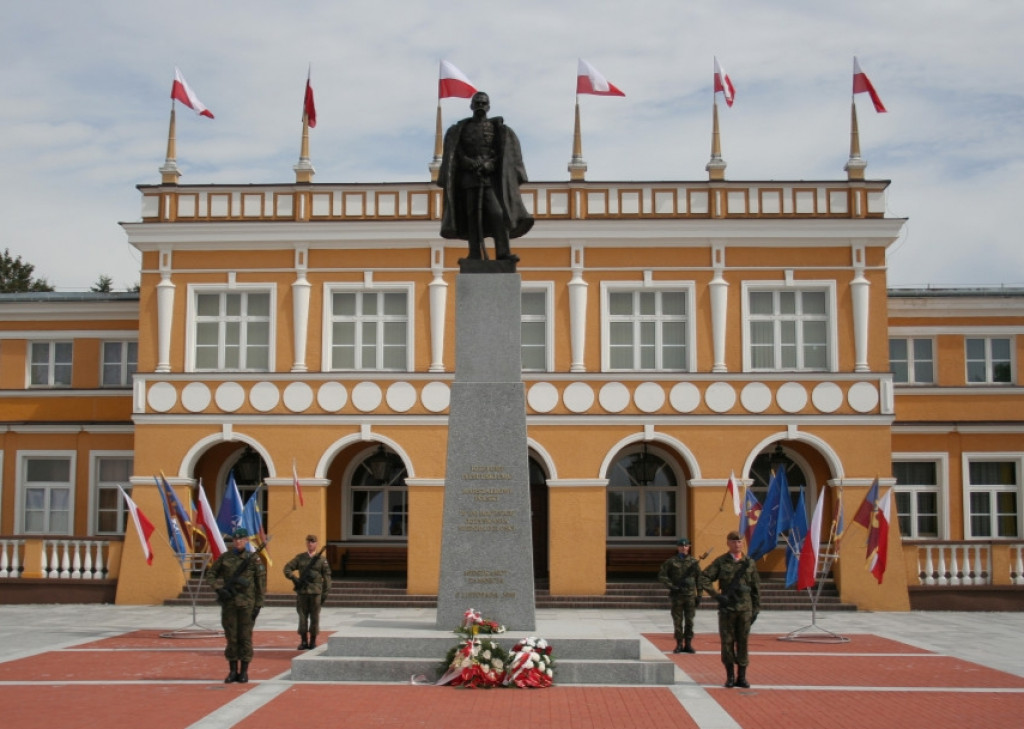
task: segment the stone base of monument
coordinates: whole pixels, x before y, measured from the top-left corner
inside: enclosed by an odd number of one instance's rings
[[[449,649],[460,641],[460,635],[438,631],[427,631],[435,634],[416,637],[331,636],[323,647],[293,658],[290,680],[311,682],[324,681],[409,683],[414,676],[421,676],[433,683],[441,674],[441,662]],[[545,636],[552,646],[555,663],[554,685],[672,685],[675,681],[675,664],[646,640],[639,638],[564,638]],[[497,635],[481,635],[481,639],[491,639],[508,649],[527,634],[506,633]]]

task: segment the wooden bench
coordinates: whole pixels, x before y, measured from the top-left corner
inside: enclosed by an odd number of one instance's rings
[[[330,545],[328,549],[328,559],[333,573],[341,577],[351,574],[402,573],[407,572],[407,559],[408,551],[406,546],[374,546],[356,545],[350,546]]]
[[[606,549],[606,571],[609,575],[613,574],[624,575],[645,575],[656,576],[661,564],[676,553],[675,548],[661,546],[657,547],[610,547]]]

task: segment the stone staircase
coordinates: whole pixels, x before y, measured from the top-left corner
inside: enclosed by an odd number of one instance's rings
[[[409,682],[412,677],[421,676],[433,683],[441,674],[441,661],[448,651],[460,639],[449,632],[430,636],[388,637],[332,636],[324,646],[293,659],[290,679],[296,681]],[[671,685],[675,682],[675,664],[639,639],[615,638],[554,638],[549,641],[555,648],[555,680],[556,684]],[[507,650],[512,649],[517,637],[481,636],[499,643]]]
[[[604,609],[668,609],[668,600],[665,588],[654,580],[646,578],[608,582],[605,596],[552,596],[545,581],[538,580],[535,590],[536,608]],[[404,580],[367,578],[369,579],[338,579],[333,581],[326,607],[372,607],[379,608],[416,607],[435,608],[438,602],[435,595],[407,595]],[[761,601],[763,610],[811,610],[811,602],[807,592],[785,588],[782,577],[761,577]],[[856,606],[841,603],[833,581],[829,579],[825,581],[816,606],[819,611],[856,611]],[[294,606],[294,593],[273,593],[266,596],[265,606]],[[197,605],[216,605],[215,594],[207,584],[200,586]],[[177,598],[165,601],[166,605],[192,605],[188,590],[184,590]],[[705,596],[700,609],[714,610],[716,606],[713,600]]]

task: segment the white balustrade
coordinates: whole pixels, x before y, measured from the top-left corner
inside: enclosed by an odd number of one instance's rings
[[[975,585],[985,585],[992,584],[991,568],[991,552],[989,544],[941,543],[923,544],[918,546],[918,568],[919,584],[946,586]],[[1018,548],[1018,562],[1022,559]]]
[[[1024,545],[1015,545],[1010,547],[1010,580],[1012,585],[1024,585]]]
[[[64,539],[66,540],[45,540],[42,552],[41,572],[46,579],[104,579],[106,575],[105,565],[107,561],[106,556],[109,552],[109,542],[102,541]]]
[[[0,578],[21,578],[21,566],[23,562],[23,553],[25,541],[17,539],[0,539]]]

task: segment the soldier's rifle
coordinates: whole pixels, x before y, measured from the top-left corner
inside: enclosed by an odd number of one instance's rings
[[[298,593],[312,581],[313,577],[313,569],[317,562],[322,556],[328,545],[324,545],[308,563],[298,578],[293,578],[293,590]]]
[[[266,548],[270,540],[269,535],[266,540],[257,546],[252,552],[248,552],[241,562],[230,577],[226,579],[221,587],[216,589],[217,599],[221,605],[226,605],[237,595],[239,590],[248,586],[248,582],[242,576],[253,558],[258,555]]]

